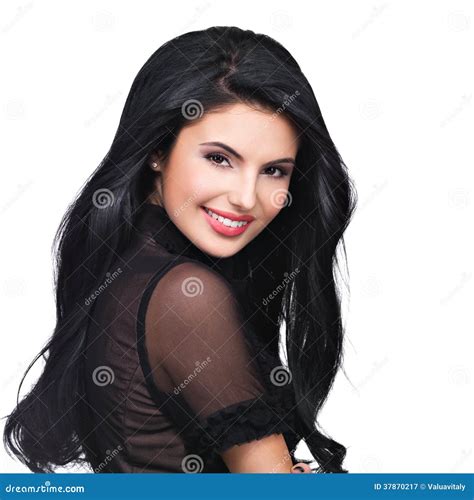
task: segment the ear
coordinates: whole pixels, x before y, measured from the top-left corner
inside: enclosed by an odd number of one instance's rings
[[[161,152],[154,152],[150,155],[149,164],[150,167],[153,171],[158,172],[162,172],[163,164]]]

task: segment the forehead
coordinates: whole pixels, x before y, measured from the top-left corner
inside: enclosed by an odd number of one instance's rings
[[[298,149],[298,136],[296,128],[288,118],[282,114],[278,114],[268,110],[258,109],[240,103],[230,105],[220,109],[209,112],[205,111],[202,117],[186,125],[179,134],[178,142],[193,147],[202,142],[215,141],[220,141],[234,148],[245,158],[255,158],[259,157],[271,160],[268,156],[276,157],[281,156],[295,156]]]

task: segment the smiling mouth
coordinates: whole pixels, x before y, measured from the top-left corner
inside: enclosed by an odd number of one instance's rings
[[[224,217],[204,206],[203,207],[204,211],[211,217],[218,222],[227,227],[235,228],[236,227],[243,227],[247,225],[251,221],[240,221],[225,217]]]
[[[213,212],[209,209],[207,207],[201,206],[202,211],[206,219],[210,226],[213,230],[221,235],[232,237],[237,236],[241,234],[246,231],[252,222],[253,221],[237,221],[223,217]]]

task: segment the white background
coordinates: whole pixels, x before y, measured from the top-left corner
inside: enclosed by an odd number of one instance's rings
[[[332,136],[357,186],[359,207],[346,235],[350,292],[345,291],[344,315],[347,331],[344,366],[319,418],[324,431],[349,448],[344,465],[352,472],[473,472],[473,321],[473,79],[474,15],[472,2],[283,1],[196,2],[177,0],[170,2],[135,2],[113,1],[73,2],[47,1],[2,2],[0,6],[0,111],[1,145],[0,219],[2,240],[0,247],[0,290],[2,347],[0,357],[0,416],[6,416],[13,407],[22,373],[53,331],[55,318],[52,282],[51,243],[63,212],[109,149],[132,81],[144,62],[161,44],[180,34],[217,25],[232,25],[268,34],[283,44],[295,57],[312,86]],[[11,459],[0,446],[0,472],[29,472],[20,463]],[[26,380],[22,393],[30,387],[42,367],[39,361]]]

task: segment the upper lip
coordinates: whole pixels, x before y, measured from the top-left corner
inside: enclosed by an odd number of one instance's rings
[[[249,222],[254,220],[255,218],[254,216],[248,215],[239,215],[212,208],[213,207],[204,207],[207,208],[213,212],[226,218],[236,221],[245,221]]]

